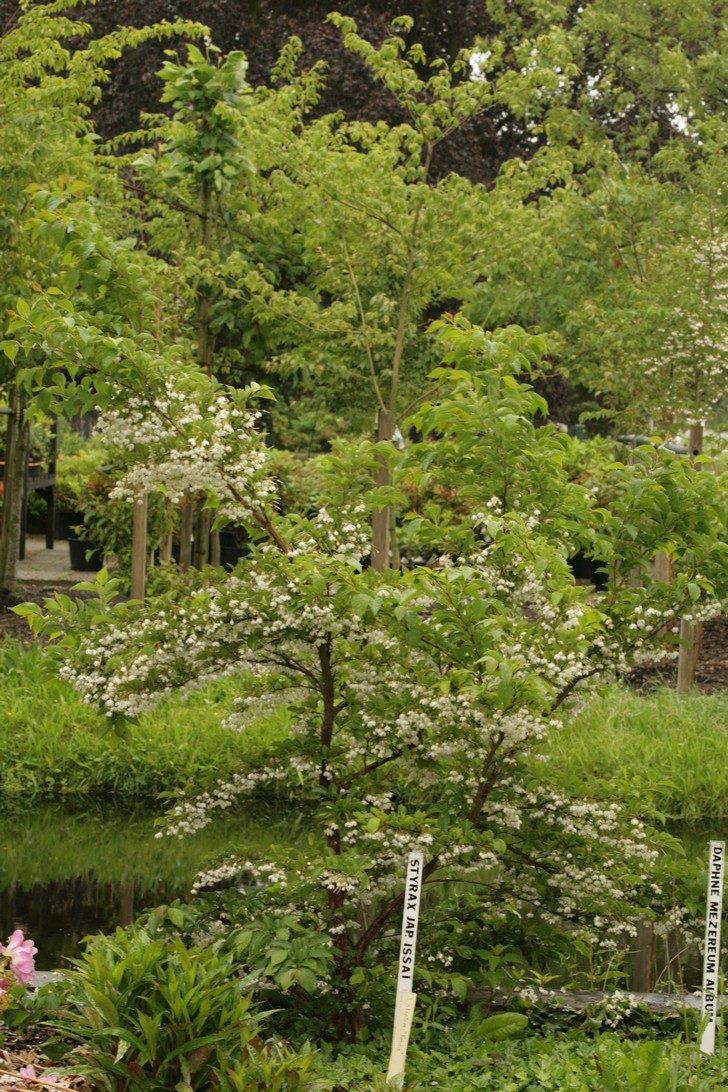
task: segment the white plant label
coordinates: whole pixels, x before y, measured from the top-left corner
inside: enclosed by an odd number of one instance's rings
[[[390,1059],[390,1072],[394,1063],[402,1067],[394,1073],[404,1072],[404,1064],[414,1008],[415,996],[412,991],[414,976],[417,932],[418,926],[424,865],[424,856],[421,851],[411,852],[408,858],[403,905],[403,912],[393,1033],[392,1052]],[[401,1010],[406,1001],[406,1012]],[[404,1042],[404,1052],[400,1049]]]
[[[386,1078],[388,1082],[400,1076],[404,1076],[406,1064],[406,1057],[417,995],[409,991],[401,994],[394,1029],[389,1065]]]
[[[718,1011],[718,985],[724,870],[725,843],[721,841],[711,841],[709,853],[703,981],[702,1010],[703,1017],[707,1019],[701,1038],[700,1047],[702,1052],[710,1054],[715,1053],[715,1039]]]

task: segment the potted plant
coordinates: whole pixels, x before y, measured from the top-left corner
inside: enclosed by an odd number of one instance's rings
[[[73,527],[83,523],[85,499],[89,477],[94,471],[97,460],[97,456],[95,452],[72,455],[59,454],[57,460],[55,494],[56,511],[55,534],[60,539],[69,538]]]

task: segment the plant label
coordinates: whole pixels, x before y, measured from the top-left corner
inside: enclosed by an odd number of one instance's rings
[[[400,997],[395,1022],[389,1065],[386,1078],[388,1082],[399,1076],[404,1075],[406,1063],[406,1057],[417,995],[410,991],[406,991]]]
[[[703,981],[702,1012],[705,1024],[700,1043],[700,1048],[703,1053],[713,1054],[715,1050],[715,1038],[718,1010],[718,983],[724,870],[725,842],[711,840],[709,854]]]

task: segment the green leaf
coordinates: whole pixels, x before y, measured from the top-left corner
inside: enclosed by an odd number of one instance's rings
[[[355,616],[361,619],[367,612],[370,602],[370,595],[363,593],[356,593],[351,600],[351,609]]]
[[[21,345],[17,341],[9,340],[0,342],[0,349],[8,358],[13,363],[14,363]]]
[[[490,1016],[481,1022],[477,1027],[476,1032],[479,1037],[495,1042],[499,1042],[512,1037],[518,1036],[524,1032],[528,1024],[528,1019],[525,1014],[507,1012]]]
[[[313,971],[304,967],[300,967],[295,972],[295,979],[305,992],[311,995],[315,994],[317,983],[317,978]]]

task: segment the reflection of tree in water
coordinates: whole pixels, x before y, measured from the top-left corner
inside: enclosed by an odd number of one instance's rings
[[[191,839],[155,839],[155,815],[146,811],[123,815],[109,809],[95,809],[89,814],[69,813],[58,807],[34,808],[31,813],[4,815],[0,832],[0,942],[18,927],[35,942],[39,950],[36,963],[39,970],[59,968],[67,957],[77,957],[83,936],[101,931],[110,932],[118,925],[128,925],[139,912],[188,895],[196,874],[213,860],[245,847],[247,854],[264,854],[272,842],[296,840],[298,829],[305,836],[305,824],[299,810],[293,818],[277,805],[268,807],[260,801],[255,818],[239,816],[214,824]]]
[[[130,925],[136,912],[185,895],[186,891],[173,888],[165,884],[155,884],[151,887],[129,882],[118,884],[97,881],[92,875],[85,875],[41,885],[35,884],[25,890],[16,884],[0,892],[0,935],[6,937],[16,928],[21,928],[26,935],[33,938],[39,950],[36,960],[38,969],[46,970],[62,966],[65,958],[78,956],[82,937],[101,931],[110,932],[118,925]]]

